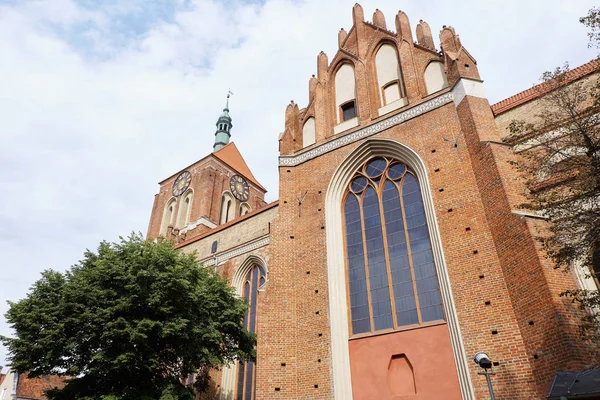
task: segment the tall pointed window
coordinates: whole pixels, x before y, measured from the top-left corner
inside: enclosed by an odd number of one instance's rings
[[[384,106],[399,100],[405,96],[404,94],[400,69],[397,52],[394,46],[385,43],[377,52],[375,60],[378,84],[379,84],[381,92],[381,104]]]
[[[243,322],[246,329],[250,332],[255,333],[257,325],[257,316],[258,290],[265,282],[266,278],[263,269],[259,266],[255,264],[247,274],[243,286],[243,296],[247,299],[249,307]],[[235,400],[254,400],[256,389],[256,363],[249,361],[244,363],[238,362],[236,393]]]
[[[226,223],[234,219],[235,217],[236,208],[235,201],[233,197],[229,192],[225,192],[222,197],[220,216],[220,224]]]
[[[176,198],[171,198],[165,207],[163,214],[160,231],[160,235],[165,236],[167,233],[169,226],[172,226],[174,218],[174,211],[176,203]]]
[[[350,182],[343,205],[346,251],[346,262],[352,335],[368,334],[373,332],[397,329],[444,319],[440,293],[420,187],[415,174],[404,164],[394,160],[378,157],[363,165]]]
[[[193,197],[193,193],[191,189],[181,198],[183,199],[180,204],[178,212],[178,216],[177,227],[180,228],[184,227],[190,220],[191,206],[192,201]]]

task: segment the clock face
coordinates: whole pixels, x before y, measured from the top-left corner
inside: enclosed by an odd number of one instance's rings
[[[243,177],[239,175],[233,175],[230,179],[230,189],[233,195],[240,201],[247,201],[249,197],[249,185]]]
[[[188,188],[191,181],[192,176],[190,172],[188,171],[184,171],[177,177],[174,183],[172,191],[173,196],[179,196],[184,193],[187,188]]]

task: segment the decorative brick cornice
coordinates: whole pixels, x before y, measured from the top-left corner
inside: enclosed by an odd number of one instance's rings
[[[266,236],[253,241],[246,244],[230,250],[220,253],[216,253],[216,260],[214,256],[205,258],[200,262],[205,266],[214,266],[216,261],[221,264],[227,261],[231,258],[244,254],[261,247],[268,245],[270,242],[270,236]]]
[[[452,102],[454,97],[453,92],[448,92],[424,102],[407,110],[391,116],[383,120],[350,133],[341,135],[336,138],[295,156],[279,156],[279,166],[296,166],[321,155],[378,133],[447,104]]]

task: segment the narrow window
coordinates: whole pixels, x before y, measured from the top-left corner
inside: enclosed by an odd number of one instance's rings
[[[375,59],[377,78],[381,92],[382,107],[399,100],[404,97],[403,90],[402,79],[397,51],[396,51],[395,47],[389,44],[384,44],[378,49]]]
[[[184,200],[181,202],[178,213],[177,225],[178,229],[184,227],[189,221],[191,210],[191,205],[193,193],[192,191],[188,191],[183,197]]]
[[[222,197],[220,215],[220,224],[227,223],[235,218],[235,213],[236,209],[235,202],[233,198],[229,192],[225,192]]]
[[[345,121],[356,117],[356,114],[355,101],[349,101],[341,106],[342,116],[342,120]]]
[[[231,201],[227,201],[226,212],[226,217],[225,222],[228,222],[230,220],[229,216],[230,218]]]
[[[165,236],[167,232],[169,226],[172,226],[174,219],[174,210],[176,202],[176,198],[172,198],[167,204],[164,211],[163,216],[162,223],[161,221],[160,235]]]
[[[356,112],[354,109],[352,117],[348,116],[343,112],[343,106],[350,102],[354,104],[356,100],[356,87],[354,69],[352,65],[348,63],[344,63],[337,71],[335,75],[335,84],[336,108],[341,111],[337,117],[337,122],[338,124],[352,118],[356,117]]]
[[[346,241],[346,259],[349,294],[352,335],[397,329],[444,319],[441,298],[419,182],[416,177],[405,164],[392,160],[379,157],[371,160],[364,165],[350,182],[344,203],[344,221]]]
[[[244,326],[249,332],[256,333],[258,308],[258,290],[265,282],[266,278],[261,266],[255,265],[248,273],[245,278],[243,289],[243,297],[247,299],[249,308],[243,322]],[[254,400],[256,389],[256,366],[255,362],[250,361],[243,363],[238,361],[236,392],[235,400]]]
[[[447,78],[444,69],[444,64],[441,62],[436,61],[429,63],[425,71],[424,78],[427,90],[427,94],[431,94],[438,91],[448,87]]]
[[[594,251],[592,258],[592,272],[596,280],[596,282],[599,288],[600,288],[600,243],[598,243],[595,248]]]
[[[303,126],[303,147],[306,147],[315,143],[316,139],[316,131],[315,118],[311,117],[306,120]]]

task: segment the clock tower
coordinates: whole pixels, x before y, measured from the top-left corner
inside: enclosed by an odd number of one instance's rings
[[[253,175],[234,142],[230,142],[232,121],[229,111],[229,93],[226,105],[216,124],[217,128],[212,153],[175,173],[159,183],[160,187],[159,193],[155,195],[155,199],[147,237],[154,238],[161,236],[173,239],[177,243],[182,243],[262,208],[266,204],[264,198],[266,190]]]

